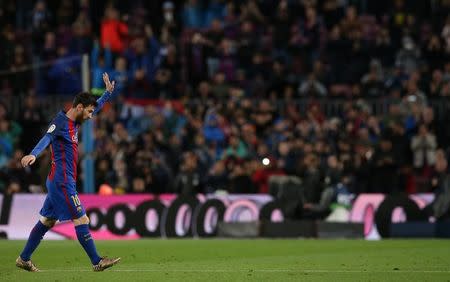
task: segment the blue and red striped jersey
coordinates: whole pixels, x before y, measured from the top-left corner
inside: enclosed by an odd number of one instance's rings
[[[52,181],[68,183],[72,183],[76,182],[77,178],[78,146],[78,132],[80,124],[73,121],[67,117],[65,112],[60,111],[52,121],[46,133],[30,154],[38,157],[41,152],[50,144],[51,152],[51,170],[48,176],[48,180]],[[97,106],[94,112],[95,115],[111,97],[111,93],[106,91],[97,101]]]
[[[53,181],[66,183],[69,182],[76,182],[77,176],[78,148],[78,134],[79,124],[69,119],[63,111],[60,111],[52,122],[46,134],[50,137],[51,157],[51,170],[48,178]]]

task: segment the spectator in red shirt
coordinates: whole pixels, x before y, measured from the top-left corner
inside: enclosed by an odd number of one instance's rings
[[[104,49],[108,45],[110,49],[113,53],[123,53],[127,45],[128,27],[125,23],[121,22],[119,18],[119,11],[111,6],[106,9],[105,14],[105,18],[101,24],[101,44]]]

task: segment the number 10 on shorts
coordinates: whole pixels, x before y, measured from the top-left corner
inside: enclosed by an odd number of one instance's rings
[[[80,205],[80,201],[78,195],[72,195],[71,197],[73,202],[75,206],[79,206]]]

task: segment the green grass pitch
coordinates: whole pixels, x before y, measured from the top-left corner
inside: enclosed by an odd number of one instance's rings
[[[34,255],[33,259],[42,272],[38,273],[29,273],[15,267],[15,260],[24,245],[25,241],[0,241],[0,281],[121,281],[125,282],[138,281],[322,281],[450,281],[450,240],[393,240],[375,241],[353,240],[232,240],[210,239],[169,240],[156,239],[154,240],[122,241],[97,241],[97,248],[102,255],[123,257],[121,263],[103,272],[94,273],[84,252],[76,241],[43,241]]]

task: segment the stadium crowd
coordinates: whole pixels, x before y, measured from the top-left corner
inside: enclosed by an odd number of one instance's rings
[[[351,193],[435,192],[445,189],[450,145],[450,124],[447,112],[438,118],[430,100],[447,103],[450,90],[450,1],[410,1],[266,0],[226,1],[218,0],[154,1],[89,1],[3,1],[0,12],[1,34],[0,89],[3,102],[0,107],[0,190],[6,193],[43,191],[50,160],[49,152],[45,153],[31,169],[21,169],[19,159],[29,152],[45,130],[50,118],[40,102],[49,94],[72,96],[81,90],[81,55],[89,52],[92,93],[101,94],[103,90],[101,74],[107,71],[117,83],[114,100],[95,119],[95,185],[98,190],[111,190],[115,193],[208,193],[222,190],[232,193],[265,193],[269,192],[268,179],[273,175],[291,175],[301,177],[307,203],[318,203],[325,188],[332,187]],[[321,102],[337,99],[343,103],[343,110],[333,116],[323,110]],[[21,99],[21,112],[14,117],[7,103],[17,97]],[[372,110],[371,101],[384,101],[388,110],[381,114]],[[298,100],[308,101],[305,110],[299,107]]]

